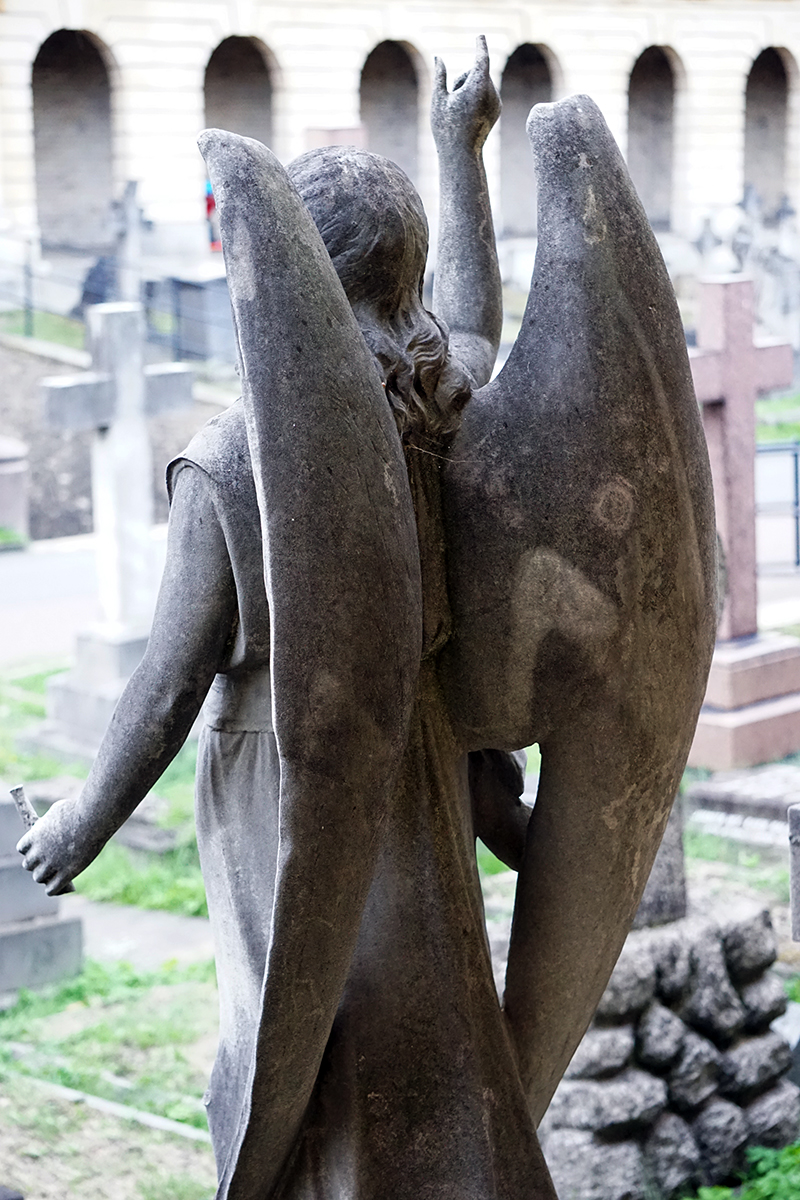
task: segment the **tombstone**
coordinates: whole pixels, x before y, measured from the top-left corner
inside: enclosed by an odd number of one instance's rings
[[[361,74],[360,95],[360,118],[366,132],[366,149],[382,155],[398,164],[412,180],[416,180],[418,168],[418,78],[411,58],[405,47],[398,42],[384,41],[374,48],[366,60]]]
[[[80,30],[61,29],[51,35],[42,45],[33,64],[32,79],[37,211],[44,248],[96,251],[107,247],[109,210],[112,199],[112,113],[110,80],[105,58],[107,53],[92,35]]]
[[[774,220],[781,207],[786,191],[786,160],[788,81],[785,67],[779,52],[773,48],[767,48],[756,58],[748,76],[745,93],[745,133],[744,168],[745,186],[751,187],[758,197],[764,218],[769,221]]]
[[[657,230],[669,230],[671,223],[673,161],[673,129],[675,82],[672,66],[664,50],[657,46],[650,46],[639,56],[631,72],[629,86],[628,133],[628,164],[631,175],[653,228]]]
[[[0,997],[22,988],[42,986],[80,971],[82,960],[82,925],[79,918],[64,918],[59,916],[59,899],[48,895],[21,866],[16,844],[24,831],[16,808],[9,795],[0,796]]]
[[[17,438],[0,435],[0,549],[25,546],[29,537],[29,473],[28,446]]]
[[[793,376],[792,346],[774,341],[753,343],[753,284],[739,275],[702,280],[697,348],[690,357],[696,393],[701,406],[714,483],[717,524],[725,556],[728,583],[706,697],[689,760],[690,765],[722,769],[750,766],[777,759],[800,749],[800,641],[784,634],[758,634],[757,611],[754,472],[755,454],[755,402],[757,394],[791,384]]]
[[[63,376],[44,380],[46,421],[56,429],[96,430],[92,450],[92,494],[101,616],[99,624],[78,637],[76,667],[49,684],[48,721],[36,740],[59,752],[92,758],[124,685],[140,661],[146,645],[156,592],[151,543],[153,513],[151,452],[146,417],[191,405],[192,372],[182,364],[172,363],[143,366],[143,309],[138,303],[122,302],[95,306],[87,311],[94,371],[74,376]]]
[[[206,126],[224,129],[258,140],[268,145],[272,145],[272,83],[264,48],[252,37],[232,36],[224,39],[211,54],[205,72],[204,89]]]

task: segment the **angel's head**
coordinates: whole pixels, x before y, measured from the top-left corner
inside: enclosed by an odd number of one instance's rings
[[[448,354],[448,328],[422,306],[422,290],[428,247],[428,226],[422,202],[411,181],[397,165],[378,155],[349,147],[330,147],[308,152],[292,162],[287,171],[317,225],[364,336],[376,360],[401,434],[416,432],[440,437],[457,429],[460,413],[470,395],[471,381],[464,370]]]

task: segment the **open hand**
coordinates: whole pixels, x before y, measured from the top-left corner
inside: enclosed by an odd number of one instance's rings
[[[501,102],[489,74],[489,59],[485,36],[477,37],[476,60],[471,70],[456,80],[452,92],[448,92],[445,64],[439,58],[435,58],[435,78],[432,98],[431,125],[437,149],[440,153],[449,149],[466,149],[476,152],[480,150],[501,112]]]
[[[98,852],[87,848],[81,835],[76,800],[67,799],[56,802],[23,836],[17,844],[17,850],[23,857],[23,866],[31,872],[35,881],[44,885],[49,895],[58,895],[64,893],[72,879],[88,866]]]

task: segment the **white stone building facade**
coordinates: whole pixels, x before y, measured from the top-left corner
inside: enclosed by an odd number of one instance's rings
[[[471,63],[476,32],[488,37],[494,77],[505,99],[505,115],[485,151],[499,233],[526,238],[536,230],[523,118],[532,101],[586,91],[598,102],[626,155],[656,229],[686,240],[696,238],[705,219],[740,203],[747,183],[758,192],[767,217],[788,205],[800,210],[800,0],[559,0],[549,3],[472,0],[432,0],[428,3],[302,0],[0,0],[0,232],[9,242],[40,232],[43,245],[92,252],[102,248],[108,203],[127,180],[137,180],[144,213],[154,222],[159,252],[197,254],[206,247],[203,167],[194,139],[207,120],[267,139],[284,161],[325,140],[356,140],[393,155],[409,169],[435,219],[437,164],[426,121],[435,53],[444,58],[452,78]]]

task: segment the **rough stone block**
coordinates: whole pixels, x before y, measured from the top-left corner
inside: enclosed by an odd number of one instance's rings
[[[0,928],[0,993],[13,991],[22,987],[34,988],[79,973],[82,960],[82,926],[79,918],[65,919],[42,917],[25,922]]]
[[[773,1031],[756,1037],[745,1038],[729,1051],[722,1055],[719,1066],[719,1090],[722,1095],[747,1105],[790,1069],[792,1064],[792,1051],[784,1038]]]
[[[690,961],[690,978],[678,1013],[686,1023],[723,1046],[743,1028],[746,1014],[745,1008],[730,980],[720,935],[713,925],[697,929],[693,939]]]
[[[680,996],[688,984],[690,969],[690,957],[689,940],[687,933],[689,922],[682,922],[670,928],[658,931],[651,936],[651,948],[656,968],[656,993],[659,999],[668,1004],[676,1001]]]
[[[633,1052],[634,1044],[634,1033],[631,1026],[618,1026],[609,1028],[590,1028],[582,1040],[565,1073],[565,1077],[569,1079],[598,1078],[619,1072],[626,1066]]]
[[[597,1017],[621,1020],[642,1011],[653,997],[656,980],[655,965],[649,935],[644,932],[630,934],[597,1009]]]
[[[14,853],[13,857],[0,857],[0,926],[39,916],[54,915],[58,910],[58,898],[48,896],[44,888],[35,882],[31,874],[23,869],[20,854]],[[18,836],[22,836],[21,828]]]
[[[723,932],[723,940],[726,963],[732,979],[737,983],[744,983],[753,980],[771,965],[777,957],[777,944],[769,911],[764,910],[754,917],[731,924]]]
[[[747,1119],[750,1131],[749,1144],[766,1146],[777,1149],[790,1144],[796,1140],[800,1134],[800,1089],[788,1080],[783,1080],[774,1087],[765,1092],[743,1110]]]
[[[679,1111],[691,1111],[708,1099],[717,1089],[720,1053],[711,1042],[691,1030],[686,1030],[683,1048],[677,1061],[667,1077],[670,1101]]]
[[[667,1089],[664,1082],[644,1072],[632,1069],[612,1079],[601,1082],[594,1080],[566,1080],[561,1083],[552,1100],[548,1115],[554,1129],[566,1127],[608,1134],[618,1134],[646,1127],[653,1122],[667,1104]]]
[[[755,1034],[766,1031],[770,1024],[785,1013],[787,1006],[787,997],[779,977],[773,973],[766,973],[758,979],[741,987],[739,993],[746,1010],[745,1027],[746,1032]]]
[[[658,1071],[667,1069],[675,1061],[683,1046],[686,1033],[686,1027],[679,1017],[669,1009],[655,1001],[643,1014],[639,1022],[636,1033],[636,1056],[638,1063],[648,1069]]]
[[[625,1141],[609,1145],[599,1142],[589,1133],[572,1129],[556,1129],[548,1138],[544,1149],[555,1187],[561,1200],[645,1200],[648,1194],[642,1152],[637,1142]]]
[[[701,1180],[701,1161],[699,1149],[689,1125],[675,1113],[665,1112],[658,1118],[644,1142],[644,1155],[649,1174],[659,1190],[659,1195],[666,1200],[676,1200],[697,1187]]]
[[[725,1183],[743,1164],[743,1152],[749,1133],[747,1122],[742,1110],[736,1105],[726,1100],[715,1098],[701,1111],[692,1124],[692,1132],[700,1151],[704,1182],[711,1184]]]

